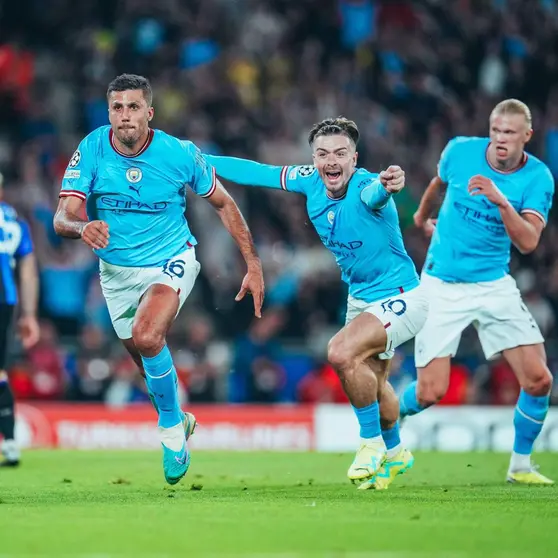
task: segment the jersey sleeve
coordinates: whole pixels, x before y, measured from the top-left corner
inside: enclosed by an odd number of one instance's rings
[[[15,258],[18,259],[22,258],[33,252],[33,245],[29,227],[27,223],[21,219],[18,219],[18,223],[21,231],[21,236],[20,241],[14,255]]]
[[[63,177],[61,191],[59,197],[75,196],[85,201],[89,193],[94,177],[96,150],[94,144],[94,140],[89,136],[81,141],[77,149],[72,156],[69,162]]]
[[[285,190],[299,193],[306,194],[309,188],[314,185],[319,178],[317,170],[313,165],[301,165],[295,166],[283,167],[284,171],[284,186],[282,186]]]
[[[442,152],[438,166],[438,175],[441,180],[446,184],[448,184],[450,180],[449,171],[450,173],[450,166],[451,160],[455,153],[459,138],[454,138],[448,142],[446,146]]]
[[[548,215],[552,205],[555,186],[553,176],[548,168],[545,165],[541,167],[541,172],[537,173],[535,180],[531,182],[530,186],[525,192],[520,213],[523,214],[533,214],[539,217],[546,226]]]
[[[392,196],[392,194],[388,192],[380,182],[378,175],[370,175],[363,184],[360,195],[361,200],[370,210],[380,210],[386,206]]]
[[[215,191],[217,182],[215,169],[210,165],[197,146],[190,142],[182,142],[189,156],[192,165],[190,173],[189,184],[194,192],[201,197],[209,198]]]
[[[315,168],[311,166],[278,166],[263,164],[250,160],[238,158],[204,155],[208,162],[214,166],[218,176],[241,185],[271,188],[300,193],[305,193],[307,183],[313,180]]]

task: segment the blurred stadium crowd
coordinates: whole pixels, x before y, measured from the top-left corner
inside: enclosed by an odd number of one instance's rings
[[[13,388],[19,398],[101,400],[117,405],[146,398],[141,381],[113,334],[97,280],[98,261],[82,243],[56,238],[51,224],[61,177],[75,146],[86,133],[107,122],[105,85],[120,72],[141,73],[151,79],[155,94],[155,127],[192,140],[205,152],[247,157],[278,165],[311,162],[306,131],[319,119],[342,114],[357,121],[361,130],[360,165],[375,171],[397,162],[407,171],[407,189],[397,198],[407,246],[420,271],[428,242],[412,225],[412,215],[447,140],[455,135],[486,135],[488,115],[495,102],[512,95],[528,103],[533,113],[535,133],[530,149],[558,175],[558,4],[553,0],[426,0],[420,1],[342,0],[160,0],[156,3],[145,0],[23,0],[1,4],[0,21],[0,169],[5,176],[4,195],[31,224],[40,267],[42,339],[27,356],[16,350],[11,371]],[[268,294],[264,318],[252,320],[250,302],[238,304],[233,301],[243,273],[242,259],[209,205],[201,199],[191,199],[187,216],[200,244],[196,252],[203,267],[195,290],[175,326],[170,340],[187,399],[194,401],[344,401],[334,373],[324,362],[326,342],[343,321],[346,292],[334,263],[306,219],[303,199],[292,194],[228,186],[251,225],[265,268]],[[554,211],[537,253],[524,258],[514,254],[513,271],[527,303],[547,338],[552,371],[558,371],[557,315],[558,307],[558,212]],[[519,390],[512,372],[500,361],[487,366],[481,359],[474,334],[467,334],[453,372],[446,403],[514,404]],[[396,355],[392,378],[398,390],[415,376],[411,345]]]

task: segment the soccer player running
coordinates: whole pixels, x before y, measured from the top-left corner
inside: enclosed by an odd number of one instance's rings
[[[416,225],[433,235],[422,275],[422,284],[430,300],[430,311],[426,324],[416,338],[415,357],[419,379],[407,387],[400,400],[402,416],[414,415],[439,401],[447,390],[450,373],[450,360],[456,353],[462,331],[471,323],[475,324],[486,359],[492,359],[502,354],[518,378],[521,389],[514,416],[515,439],[507,477],[508,482],[532,484],[552,484],[551,480],[539,473],[530,463],[533,445],[542,428],[548,409],[552,377],[547,365],[541,332],[522,300],[513,278],[508,274],[511,242],[525,255],[535,250],[546,223],[554,191],[554,180],[549,170],[541,161],[523,151],[533,132],[530,109],[523,103],[513,98],[497,104],[491,113],[489,138],[457,137],[450,141],[441,155],[437,176],[433,178],[423,196],[415,218]],[[447,187],[436,225],[430,218],[442,187]]]
[[[29,227],[9,204],[0,201],[0,433],[3,438],[1,450],[4,460],[0,463],[1,467],[17,467],[20,463],[20,450],[15,440],[15,405],[6,370],[7,358],[10,346],[12,322],[19,302],[20,315],[17,321],[20,338],[24,349],[29,349],[39,341],[39,328],[37,320],[38,285],[38,274]],[[3,197],[3,177],[0,173],[0,199]],[[19,275],[19,286],[16,276]]]
[[[158,423],[163,453],[163,468],[166,481],[175,485],[186,473],[190,463],[187,440],[196,424],[193,415],[181,412],[178,399],[176,371],[166,341],[167,332],[192,289],[200,268],[195,255],[196,240],[190,231],[185,215],[186,186],[209,201],[236,242],[248,267],[237,300],[250,291],[254,299],[255,315],[260,318],[264,292],[262,269],[249,230],[236,204],[216,179],[214,170],[209,166],[194,144],[176,138],[148,126],[154,115],[151,86],[143,76],[123,74],[109,84],[107,94],[110,125],[98,128],[83,139],[70,161],[63,180],[58,209],[54,218],[55,231],[61,236],[83,240],[99,256],[101,285],[115,331],[144,374],[150,395],[159,414]],[[84,201],[89,219],[82,218]]]
[[[225,157],[206,156],[219,175],[238,184],[261,186],[299,193],[305,196],[308,214],[322,242],[334,255],[349,289],[346,325],[331,340],[328,347],[328,360],[338,374],[356,414],[360,427],[361,444],[347,474],[353,482],[363,481],[358,488],[386,489],[397,475],[412,466],[413,458],[409,451],[402,448],[399,437],[398,406],[395,395],[387,380],[389,363],[396,347],[414,337],[426,319],[427,303],[419,288],[419,280],[413,263],[404,248],[396,206],[392,196],[404,187],[404,172],[395,165],[378,174],[356,168],[359,133],[355,123],[344,118],[326,119],[314,126],[309,135],[309,142],[313,150],[314,166],[270,166],[247,160]],[[380,417],[379,400],[382,400],[382,423]]]

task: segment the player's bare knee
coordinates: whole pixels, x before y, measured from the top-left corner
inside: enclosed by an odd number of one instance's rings
[[[437,404],[444,396],[448,387],[446,383],[430,381],[421,381],[419,377],[417,388],[417,400],[422,407],[428,407]]]
[[[549,394],[552,388],[553,379],[551,374],[547,367],[542,365],[538,370],[534,370],[529,376],[522,387],[528,394],[535,396],[544,396]]]
[[[132,334],[135,346],[141,355],[146,356],[154,356],[159,353],[165,344],[165,340],[163,336],[149,327],[140,322],[141,323],[134,324]]]
[[[335,337],[328,343],[328,361],[338,374],[348,372],[353,367],[354,361],[354,356],[350,348],[346,342],[339,340]]]

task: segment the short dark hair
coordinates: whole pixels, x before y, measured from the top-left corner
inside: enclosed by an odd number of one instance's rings
[[[130,90],[142,90],[144,98],[147,102],[149,106],[151,106],[153,97],[152,89],[149,80],[143,76],[132,74],[124,74],[120,75],[110,82],[107,91],[107,99],[112,92],[120,92]]]
[[[341,116],[334,118],[328,118],[314,125],[309,134],[308,141],[311,147],[318,136],[345,135],[353,142],[356,148],[359,141],[360,134],[356,123]]]

